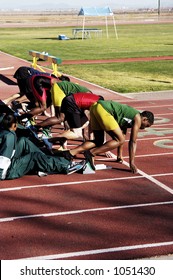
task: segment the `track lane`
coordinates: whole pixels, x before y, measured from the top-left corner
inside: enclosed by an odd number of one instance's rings
[[[156,123],[151,131],[139,133],[137,154],[136,159],[138,168],[144,173],[135,175],[129,172],[128,166],[118,164],[103,157],[97,158],[97,163],[102,163],[102,159],[114,168],[111,170],[98,171],[93,175],[74,174],[70,176],[62,175],[55,175],[42,178],[35,176],[26,176],[17,180],[1,182],[1,203],[0,208],[1,218],[0,236],[2,245],[0,251],[0,259],[18,259],[30,257],[33,259],[41,256],[42,259],[127,259],[140,258],[171,253],[173,252],[172,203],[172,194],[159,186],[166,185],[172,190],[172,139],[173,135],[172,126],[173,115],[172,100],[155,100],[153,95],[153,100],[135,100],[102,88],[74,78],[74,80],[92,88],[99,94],[104,94],[107,99],[113,99],[134,106],[140,110],[148,109],[153,111],[156,116]],[[23,61],[8,55],[3,59],[5,68],[14,65],[14,69],[22,65],[30,65]],[[2,84],[0,96],[4,97],[4,93],[16,92],[16,86],[10,86]],[[12,79],[12,68],[2,72]],[[125,161],[128,161],[126,140],[124,155]],[[149,180],[150,176],[157,181]],[[13,217],[17,220],[7,220]],[[159,141],[159,145],[152,144]]]

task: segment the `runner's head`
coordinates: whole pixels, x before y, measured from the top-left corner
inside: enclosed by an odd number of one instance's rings
[[[154,114],[152,112],[148,111],[142,111],[144,112],[140,113],[141,117],[141,127],[139,128],[143,129],[147,127],[151,127],[149,126],[153,125],[154,121]]]
[[[104,97],[100,95],[99,96],[99,100],[104,100]]]
[[[13,115],[15,114],[5,114],[3,118],[2,123],[3,128],[7,130],[11,130],[15,131],[17,128],[17,118]]]

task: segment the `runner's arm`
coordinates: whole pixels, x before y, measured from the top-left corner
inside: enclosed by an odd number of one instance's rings
[[[6,104],[7,104],[11,102],[16,99],[21,97],[21,94],[20,93],[16,93],[7,98],[2,101]]]
[[[137,143],[137,137],[139,129],[141,125],[141,119],[140,114],[137,114],[134,119],[134,121],[133,125],[131,129],[131,133],[129,143],[129,147],[128,145],[129,151],[129,160],[130,168],[133,173],[136,173],[137,171],[137,167],[136,167],[134,162],[135,158]]]

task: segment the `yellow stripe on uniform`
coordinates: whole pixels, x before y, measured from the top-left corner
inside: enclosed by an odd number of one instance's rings
[[[55,107],[61,107],[61,104],[63,99],[66,95],[65,94],[60,88],[57,83],[56,83],[52,85],[51,92],[51,96],[52,102]]]
[[[91,128],[94,130],[102,130],[107,131],[114,130],[119,127],[119,126],[117,122],[112,115],[105,110],[100,103],[96,103],[92,105],[90,109],[90,116]]]

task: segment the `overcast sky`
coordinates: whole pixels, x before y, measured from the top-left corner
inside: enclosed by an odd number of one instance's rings
[[[44,9],[53,9],[58,8],[56,9],[63,8],[78,8],[82,7],[99,6],[97,7],[109,6],[114,9],[118,9],[126,7],[127,8],[135,8],[148,7],[157,8],[159,0],[105,0],[71,0],[73,1],[67,0],[15,0],[0,0],[0,9],[14,9],[14,8],[18,9],[34,7],[37,9],[42,7]],[[173,7],[173,0],[160,0],[161,6],[162,7]]]

